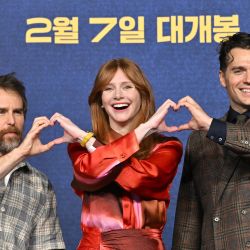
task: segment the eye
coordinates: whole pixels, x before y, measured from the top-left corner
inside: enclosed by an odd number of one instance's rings
[[[6,111],[6,110],[1,108],[0,109],[0,115],[1,115],[7,112]]]
[[[130,84],[128,84],[123,87],[125,89],[129,89],[134,88],[134,86]]]
[[[112,91],[113,90],[112,86],[106,86],[103,91]]]
[[[18,115],[23,115],[24,114],[24,110],[22,109],[18,109],[13,112]]]
[[[233,68],[233,73],[236,74],[240,74],[244,72],[244,69],[242,68],[235,68],[234,70]]]

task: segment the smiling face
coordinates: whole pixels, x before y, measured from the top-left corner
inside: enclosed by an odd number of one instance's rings
[[[19,145],[21,140],[24,122],[24,114],[22,98],[15,92],[11,90],[5,90],[0,88],[0,145],[0,155],[4,154],[9,152]]]
[[[230,55],[232,59],[224,72],[222,70],[220,73],[220,81],[222,86],[226,88],[230,99],[230,104],[233,109],[238,112],[242,113],[250,109],[250,49],[235,48],[231,50]]]
[[[102,93],[101,100],[102,98],[102,105],[106,112],[109,118],[110,127],[114,130],[122,134],[125,134],[130,131],[131,124],[132,124],[135,117],[138,113],[140,109],[141,105],[141,97],[139,92],[136,88],[134,84],[124,73],[119,67],[114,76],[111,80],[105,87]]]

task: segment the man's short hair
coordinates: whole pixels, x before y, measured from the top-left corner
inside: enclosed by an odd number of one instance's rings
[[[5,75],[0,75],[0,88],[6,90],[10,90],[15,92],[21,97],[23,104],[23,111],[25,116],[26,116],[27,110],[27,99],[25,93],[25,88],[22,82],[15,77],[15,73],[13,72]]]
[[[239,32],[231,36],[224,38],[221,42],[218,50],[219,54],[220,70],[222,70],[224,73],[227,68],[228,64],[233,60],[232,56],[230,55],[230,51],[235,48],[250,49],[250,34],[248,33],[243,32]]]

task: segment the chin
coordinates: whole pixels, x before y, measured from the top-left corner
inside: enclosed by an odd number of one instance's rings
[[[17,148],[20,144],[20,140],[18,139],[10,139],[12,140],[8,140],[8,142],[4,141],[0,141],[0,152],[3,154],[5,154],[12,151],[13,149]]]

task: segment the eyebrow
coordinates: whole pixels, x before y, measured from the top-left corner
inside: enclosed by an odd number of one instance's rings
[[[24,109],[22,108],[17,108],[15,109],[13,109],[15,110],[13,111],[24,112]]]
[[[125,81],[121,82],[118,83],[122,84],[129,84],[127,83],[133,84],[133,82],[129,81]],[[115,82],[109,82],[111,83],[107,83],[110,84],[115,84]]]
[[[16,108],[12,111],[17,112],[24,112],[24,109],[22,108]],[[0,111],[4,112],[3,111],[5,112],[8,111],[8,108],[2,107],[0,107]]]
[[[235,70],[236,69],[245,70],[245,67],[243,66],[234,66],[230,69]]]

